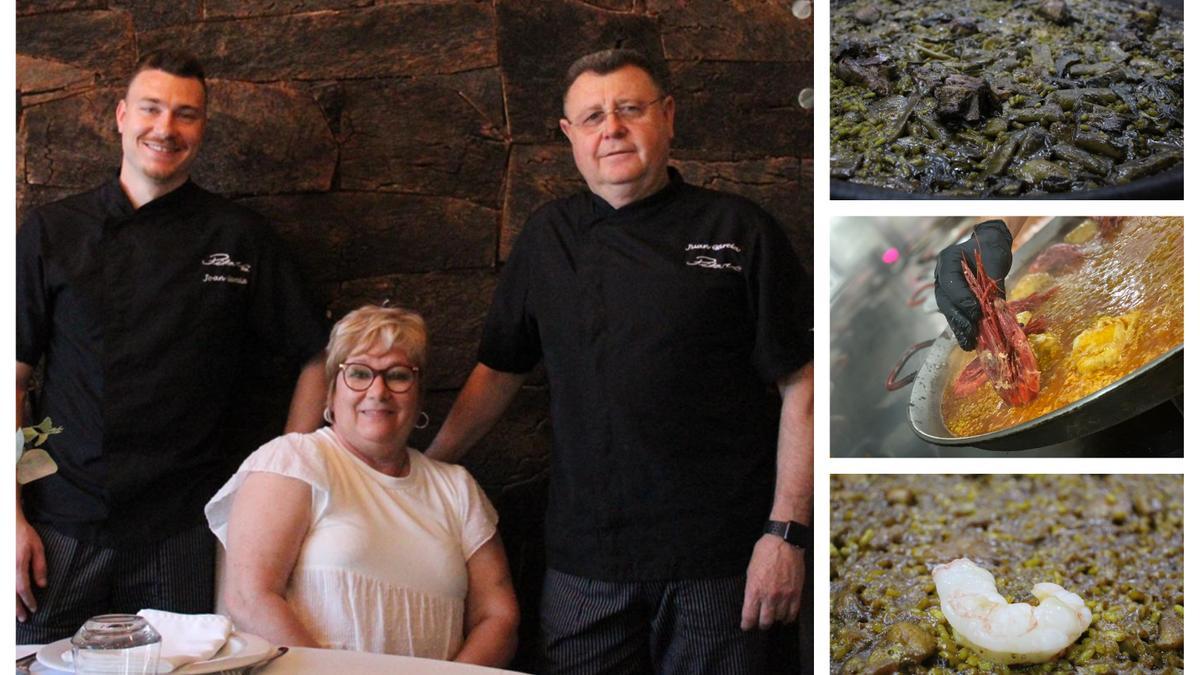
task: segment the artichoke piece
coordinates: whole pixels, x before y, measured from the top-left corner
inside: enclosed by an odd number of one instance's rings
[[[937,101],[937,114],[944,119],[955,119],[971,122],[976,122],[990,114],[997,104],[997,99],[987,82],[982,79],[960,74],[952,74],[946,78],[942,85],[934,89],[934,96]]]
[[[1119,67],[1119,65],[1108,62],[1088,63],[1077,62],[1066,69],[1066,73],[1069,73],[1072,77],[1079,78],[1105,73]]]
[[[952,32],[956,35],[972,35],[979,32],[978,23],[974,18],[963,16],[957,16],[949,24]]]
[[[886,143],[890,143],[900,136],[911,114],[922,97],[919,92],[913,92],[908,98],[898,114],[889,126],[887,131],[884,135],[884,139]]]
[[[948,130],[929,115],[919,112],[913,115],[919,123],[927,129],[932,137],[940,142],[944,142],[948,140],[949,136]]]
[[[1074,77],[1080,78],[1089,77],[1102,77],[1113,73],[1121,68],[1120,64],[1108,62],[1098,62],[1100,63],[1083,64],[1079,64],[1069,67],[1069,73]]]
[[[1078,63],[1081,59],[1080,55],[1072,52],[1061,55],[1055,62],[1055,72],[1058,77],[1063,77],[1066,73],[1068,68],[1073,64]]]
[[[1037,42],[1032,45],[1030,54],[1033,64],[1040,70],[1042,75],[1050,75],[1053,71],[1054,65],[1053,60],[1049,46],[1043,43]]]
[[[1112,89],[1102,88],[1083,88],[1079,89],[1061,89],[1050,94],[1051,99],[1065,110],[1073,110],[1079,102],[1084,101],[1095,103],[1108,104],[1116,103],[1120,98]]]
[[[996,195],[1011,197],[1020,194],[1023,184],[1019,179],[1006,177],[998,177],[998,185],[993,191]]]
[[[858,22],[864,25],[869,25],[874,23],[880,19],[881,15],[880,11],[874,4],[858,8],[853,15]]]
[[[1005,119],[999,117],[995,117],[988,120],[985,124],[982,130],[983,135],[990,138],[995,138],[1007,131],[1008,125]]]
[[[1010,121],[1025,123],[1039,123],[1045,126],[1064,120],[1063,109],[1056,104],[1052,103],[1048,103],[1039,108],[1026,108],[1010,110],[1008,116]]]
[[[997,148],[993,154],[988,160],[986,167],[986,173],[993,176],[1002,174],[1004,172],[1015,153],[1016,149],[1025,137],[1027,130],[1023,130],[1009,136],[1007,140]]]
[[[835,65],[835,75],[844,82],[852,84],[861,84],[875,93],[882,95],[887,95],[891,93],[890,79],[892,75],[892,69],[885,56],[875,56],[861,59],[853,58],[844,58]]]
[[[1041,127],[1035,125],[1024,130],[1024,137],[1018,148],[1017,153],[1019,157],[1026,158],[1030,158],[1048,145],[1049,133]]]
[[[1182,161],[1182,151],[1168,150],[1145,158],[1128,161],[1116,167],[1114,178],[1116,183],[1126,183],[1167,169]]]
[[[900,672],[910,666],[919,664],[935,654],[937,649],[937,640],[917,624],[909,622],[900,622],[891,626],[884,635],[871,649],[869,653],[857,655],[846,663],[840,671],[842,675],[877,675]]]
[[[1161,12],[1161,7],[1151,1],[1150,3],[1142,3],[1134,7],[1132,17],[1133,21],[1146,33],[1152,33],[1157,27]]]
[[[850,154],[848,155],[833,155],[830,159],[830,170],[831,176],[835,178],[847,179],[852,178],[862,162],[863,158],[861,154]]]
[[[1088,126],[1105,132],[1115,133],[1123,131],[1131,121],[1128,117],[1118,114],[1107,108],[1095,108],[1089,115],[1087,122]]]
[[[1065,0],[1043,0],[1035,9],[1037,14],[1059,25],[1065,25],[1070,22],[1072,18],[1069,9]]]
[[[1182,618],[1169,611],[1162,614],[1159,624],[1159,635],[1155,642],[1155,646],[1164,649],[1182,649],[1184,641],[1184,627]]]
[[[1039,184],[1049,179],[1059,179],[1068,180],[1073,176],[1067,168],[1056,162],[1036,157],[1025,162],[1016,171],[1017,175],[1029,184]]]
[[[1111,140],[1106,136],[1093,132],[1084,132],[1080,131],[1075,135],[1074,144],[1083,149],[1093,153],[1102,154],[1117,160],[1124,159],[1126,155],[1125,150],[1113,144]]]
[[[1118,84],[1111,88],[1113,92],[1117,94],[1120,99],[1126,106],[1129,110],[1129,114],[1138,115],[1139,108],[1136,96],[1134,95],[1132,87],[1128,84]]]
[[[1105,177],[1112,169],[1114,163],[1110,159],[1099,157],[1068,143],[1058,143],[1051,148],[1055,156],[1073,165],[1082,167],[1088,171]]]

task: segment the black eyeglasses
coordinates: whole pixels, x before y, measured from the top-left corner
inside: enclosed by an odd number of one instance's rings
[[[393,393],[399,394],[404,393],[411,389],[419,374],[419,368],[402,365],[393,366],[385,370],[376,370],[363,364],[353,363],[343,363],[338,365],[345,385],[352,390],[360,392],[369,390],[377,376],[382,375],[386,388]]]

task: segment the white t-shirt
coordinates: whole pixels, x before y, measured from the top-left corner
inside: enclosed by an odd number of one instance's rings
[[[322,647],[443,659],[455,657],[464,641],[464,608],[468,587],[466,561],[496,533],[497,514],[480,487],[463,467],[435,461],[410,448],[410,474],[400,478],[379,473],[346,449],[328,427],[310,434],[288,434],[266,444],[253,453],[204,509],[211,529],[224,545],[235,494],[250,472],[270,472],[302,480],[312,487],[311,522],[285,593],[290,607]]]

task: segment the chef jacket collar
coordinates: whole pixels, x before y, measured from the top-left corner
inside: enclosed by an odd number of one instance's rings
[[[140,208],[135,209],[122,187],[117,173],[104,185],[102,199],[109,221],[125,219],[137,214],[152,214],[176,208],[182,205],[199,189],[190,178],[178,188],[145,204]]]
[[[675,167],[668,167],[668,184],[658,191],[648,196],[617,209],[613,207],[606,201],[594,193],[589,192],[593,215],[598,219],[609,217],[626,218],[636,218],[650,212],[671,201],[679,192],[684,183],[682,176]]]

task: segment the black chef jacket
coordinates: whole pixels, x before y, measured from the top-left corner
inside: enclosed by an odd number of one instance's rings
[[[605,580],[683,579],[742,574],[772,505],[780,404],[773,383],[812,360],[812,283],[776,222],[761,208],[742,198],[685,184],[672,168],[668,188],[616,211],[590,191],[549,203],[534,214],[524,228],[505,267],[484,331],[479,361],[495,370],[526,373],[543,358],[550,385],[554,451],[546,534],[549,566],[562,572]]]
[[[189,183],[135,210],[115,178],[98,188],[36,209],[24,222],[17,234],[17,360],[34,366],[45,356],[44,380],[37,400],[37,420],[47,415],[64,430],[45,445],[60,467],[58,473],[23,487],[23,503],[27,519],[47,523],[80,540],[109,545],[131,540],[154,541],[203,522],[203,506],[226,478],[220,471],[227,464],[223,430],[233,389],[245,385],[242,356],[251,339],[259,339],[298,366],[325,347],[326,322],[307,296],[300,278],[262,216]]]

